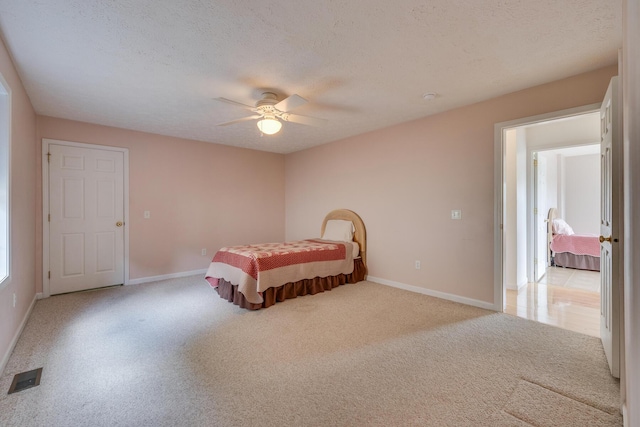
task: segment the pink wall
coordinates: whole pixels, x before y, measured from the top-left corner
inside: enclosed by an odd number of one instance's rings
[[[286,239],[296,239],[319,234],[318,226],[326,212],[338,208],[349,208],[360,214],[367,228],[369,276],[493,304],[494,290],[493,266],[494,174],[494,124],[515,119],[601,102],[611,77],[617,73],[617,66],[613,66],[414,121],[286,155]],[[462,221],[450,220],[451,209],[462,209]],[[421,270],[414,269],[414,260],[421,260]]]
[[[35,296],[35,273],[34,269],[35,259],[35,204],[36,172],[34,166],[34,160],[36,155],[35,114],[25,90],[3,43],[0,40],[0,72],[7,83],[11,92],[11,151],[10,178],[11,182],[10,197],[11,244],[10,251],[11,256],[10,277],[6,285],[0,285],[0,374],[4,366],[12,342],[16,336]],[[13,297],[15,293],[17,300],[16,308],[13,307]]]
[[[281,241],[284,237],[284,156],[282,155],[120,129],[48,117],[37,116],[38,142],[43,138],[129,148],[130,194],[130,279],[135,279],[207,268],[213,253],[222,246],[262,241]],[[37,214],[36,253],[38,290],[42,290],[41,217],[42,201],[41,164],[38,163]],[[151,219],[143,219],[144,210],[150,210]],[[201,248],[207,248],[208,256],[201,256]]]

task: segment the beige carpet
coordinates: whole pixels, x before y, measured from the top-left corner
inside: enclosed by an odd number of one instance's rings
[[[499,314],[367,282],[346,285],[319,295],[297,298],[257,312],[242,310],[220,298],[200,277],[52,297],[38,302],[0,381],[0,426],[411,426],[619,426],[619,383],[610,377],[599,339],[503,314]],[[15,373],[43,366],[41,386],[10,395],[6,394]]]

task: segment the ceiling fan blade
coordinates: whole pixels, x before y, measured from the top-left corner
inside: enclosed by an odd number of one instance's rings
[[[322,126],[327,124],[328,120],[324,119],[305,116],[293,114],[284,114],[280,117],[285,121],[287,121],[306,125],[315,126]]]
[[[255,111],[255,107],[240,103],[235,101],[220,97],[216,98],[212,98],[215,100],[233,105],[241,107],[247,109],[251,111]]]
[[[254,116],[250,116],[242,118],[227,122],[217,124],[216,126],[225,126],[233,124],[251,120],[253,120],[263,117],[259,115],[252,115]]]
[[[274,107],[278,110],[284,112],[288,112],[298,107],[307,103],[308,101],[296,94],[294,94],[277,103]]]

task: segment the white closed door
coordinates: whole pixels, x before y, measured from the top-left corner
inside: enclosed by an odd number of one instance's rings
[[[601,318],[601,339],[612,375],[618,378],[620,374],[620,295],[622,277],[619,266],[622,254],[619,240],[620,194],[620,166],[619,159],[621,146],[618,139],[620,134],[618,118],[617,90],[617,80],[615,76],[611,81],[601,107],[601,213],[600,236]]]
[[[124,278],[124,152],[63,145],[49,144],[49,260],[50,274],[49,283],[50,295],[123,284]]]

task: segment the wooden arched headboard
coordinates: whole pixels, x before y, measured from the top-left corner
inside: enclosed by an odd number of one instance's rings
[[[353,240],[359,244],[360,250],[360,255],[366,267],[366,250],[367,246],[366,241],[366,229],[364,223],[358,214],[350,210],[344,209],[337,209],[328,213],[324,219],[321,229],[321,236],[324,235],[326,225],[329,220],[345,220],[350,221],[354,224],[355,228],[354,236]]]

